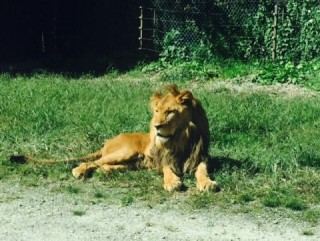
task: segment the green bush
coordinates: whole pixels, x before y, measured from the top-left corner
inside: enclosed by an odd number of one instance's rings
[[[208,38],[204,32],[200,31],[194,23],[190,22],[187,30],[182,31],[173,29],[165,35],[162,45],[162,50],[159,61],[143,68],[143,71],[161,71],[160,79],[165,80],[179,82],[184,82],[190,80],[205,80],[218,75],[218,70],[215,65],[209,64],[214,58],[212,50],[212,46]],[[198,40],[190,41],[186,41],[186,37],[184,32],[188,32],[191,31],[199,37]]]
[[[186,40],[186,33],[188,33],[188,30],[179,30],[173,29],[165,35],[162,46],[162,51],[160,54],[160,61],[167,63],[172,63],[184,61],[195,61],[201,63],[205,63],[213,58],[212,50],[212,46],[209,39],[203,31],[200,31],[198,27],[192,22],[190,22],[189,31],[192,31],[194,35],[197,35],[198,39],[196,40]]]
[[[319,72],[320,68],[320,63],[319,59],[315,59],[309,62],[303,61],[298,64],[292,62],[274,63],[266,64],[262,66],[256,77],[253,81],[263,84],[288,83],[305,85],[311,87],[315,89],[320,89],[320,76]]]
[[[277,47],[276,51],[277,59],[287,62],[290,61],[295,61],[297,62],[309,60],[319,56],[320,36],[320,8],[319,1],[315,0],[290,0],[277,3],[278,7],[277,28]],[[228,19],[231,25],[239,25],[239,13],[246,13],[246,17],[243,23],[240,23],[241,27],[238,34],[243,36],[243,38],[236,38],[234,56],[241,56],[247,59],[257,58],[266,60],[271,59],[273,46],[274,22],[274,10],[276,1],[272,0],[261,1],[257,7],[257,11],[253,12],[247,10],[249,1],[242,1],[243,5],[237,5],[236,12],[234,6],[227,3],[218,3],[228,12],[232,11],[233,15],[229,14]],[[231,35],[225,37],[230,39]]]

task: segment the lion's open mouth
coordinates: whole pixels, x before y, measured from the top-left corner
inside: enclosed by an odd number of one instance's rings
[[[157,133],[156,137],[157,141],[157,142],[161,143],[165,143],[169,141],[172,136],[173,135],[164,135]]]
[[[157,133],[157,136],[161,138],[168,139],[172,137],[172,135],[164,135]]]

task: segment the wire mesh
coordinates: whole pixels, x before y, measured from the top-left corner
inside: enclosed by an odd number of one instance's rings
[[[142,38],[141,47],[148,45],[148,49],[152,49],[156,51],[161,51],[164,38],[169,31],[178,30],[181,32],[180,40],[175,44],[188,45],[196,44],[201,41],[202,35],[198,33],[205,33],[213,45],[215,51],[220,54],[236,57],[270,59],[276,55],[271,54],[276,51],[276,46],[275,41],[286,37],[282,27],[289,23],[288,17],[287,7],[289,0],[270,0],[266,1],[252,0],[241,0],[237,1],[231,0],[152,0],[152,5],[141,19],[145,19],[145,25],[149,27],[142,28]],[[303,23],[298,21],[299,17],[295,17],[296,21],[292,21],[292,16],[288,16],[291,18],[290,23],[295,35],[300,37]],[[297,0],[296,2],[302,6],[309,9],[313,6],[319,7],[320,1]],[[286,49],[278,49],[278,56],[285,55]],[[302,14],[302,10],[294,12],[297,15]],[[275,24],[275,13],[277,20]],[[274,9],[277,4],[277,10]]]

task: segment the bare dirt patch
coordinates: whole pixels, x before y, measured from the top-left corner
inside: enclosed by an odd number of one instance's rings
[[[79,203],[73,199],[71,195],[51,192],[52,187],[30,187],[26,189],[18,184],[12,185],[0,183],[0,217],[0,240],[14,241],[19,240],[57,240],[61,241],[68,240],[189,240],[306,240],[320,240],[320,227],[308,223],[298,222],[280,215],[268,214],[234,214],[228,211],[217,207],[192,211],[178,208],[169,204],[160,204],[152,208],[145,206],[141,203],[127,206],[113,205],[102,203],[97,204]]]

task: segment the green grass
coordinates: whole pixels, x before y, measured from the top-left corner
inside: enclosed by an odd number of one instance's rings
[[[320,91],[320,62],[318,58],[306,62],[294,63],[289,61],[285,62],[281,61],[276,63],[274,62],[262,62],[257,60],[249,62],[245,62],[231,59],[226,59],[212,58],[206,61],[194,60],[187,61],[179,59],[179,56],[175,56],[177,60],[169,62],[161,61],[153,62],[142,68],[143,72],[159,73],[159,79],[162,81],[171,81],[177,83],[185,83],[190,80],[199,82],[203,82],[215,80],[231,80],[239,83],[251,81],[264,85],[270,85],[278,83],[285,83],[298,84],[305,87]]]
[[[73,211],[73,214],[76,216],[83,216],[87,213],[84,211],[80,210],[77,210]]]
[[[303,235],[308,236],[313,236],[314,234],[314,232],[310,230],[306,230],[302,232]]]
[[[306,220],[310,222],[315,223],[319,222],[320,218],[320,210],[319,208],[315,208],[313,209],[309,209],[303,213],[302,218],[304,220]]]
[[[68,192],[72,194],[79,194],[81,192],[81,188],[77,187],[73,185],[69,185],[65,187],[67,192]]]
[[[148,123],[151,117],[148,101],[153,91],[158,90],[160,84],[134,72],[134,76],[113,74],[95,78],[87,76],[77,79],[56,75],[41,74],[27,77],[4,75],[0,76],[0,182],[19,182],[23,185],[34,187],[56,183],[62,183],[52,191],[69,193],[76,200],[84,199],[90,203],[109,202],[124,205],[145,201],[149,207],[163,203],[174,203],[194,209],[209,208],[213,205],[225,207],[242,204],[244,210],[252,210],[256,207],[281,208],[297,211],[306,220],[314,222],[319,220],[320,188],[320,97],[310,97],[284,98],[280,96],[274,97],[262,92],[256,93],[235,93],[226,89],[213,91],[208,88],[201,88],[202,83],[197,83],[199,88],[192,87],[193,91],[202,101],[208,115],[211,131],[211,153],[216,171],[211,176],[221,184],[222,191],[218,193],[199,193],[195,188],[195,179],[191,176],[186,177],[184,181],[188,189],[184,192],[171,194],[164,191],[162,185],[162,177],[155,171],[116,172],[106,176],[97,172],[93,178],[83,182],[75,180],[70,176],[73,165],[64,163],[53,165],[17,165],[9,162],[9,156],[13,154],[31,154],[35,156],[63,160],[70,157],[79,156],[97,150],[106,139],[123,132],[148,131]],[[236,76],[238,69],[225,75]],[[188,88],[190,84],[180,84],[181,88]]]
[[[160,72],[159,76],[160,80],[165,81],[172,81],[176,83],[184,83],[190,80],[197,81],[205,81],[215,79],[231,79],[238,80],[242,78],[251,74],[256,75],[259,71],[259,67],[256,63],[248,64],[240,61],[230,60],[224,61],[217,59],[213,59],[204,63],[196,61],[177,61],[173,63],[164,63],[160,61],[151,63],[141,69],[145,72]]]

